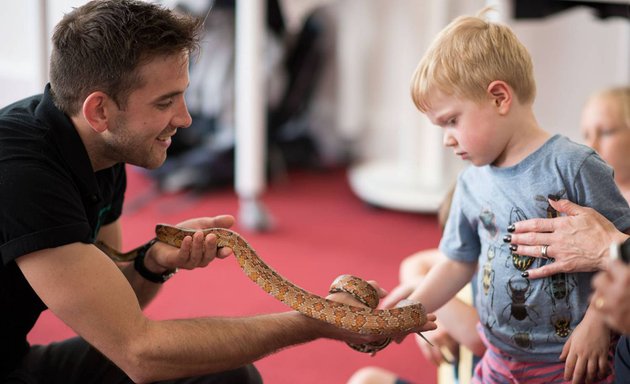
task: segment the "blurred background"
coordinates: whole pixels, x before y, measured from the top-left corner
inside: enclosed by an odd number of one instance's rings
[[[192,128],[181,134],[171,150],[169,164],[153,174],[163,192],[192,188],[202,189],[233,182],[234,146],[238,136],[238,101],[247,98],[256,106],[243,109],[247,134],[243,140],[244,152],[254,153],[254,158],[240,161],[244,182],[235,181],[243,194],[255,198],[265,187],[265,181],[289,168],[348,166],[350,184],[359,197],[376,205],[410,211],[433,212],[462,164],[441,148],[441,136],[412,105],[409,95],[409,78],[433,35],[457,15],[474,13],[487,4],[496,7],[495,18],[510,25],[533,55],[538,91],[535,109],[542,126],[553,133],[560,133],[580,142],[578,127],[579,112],[588,94],[609,85],[621,85],[630,82],[630,33],[628,1],[490,0],[277,0],[236,2],[232,0],[161,0],[166,5],[206,18],[206,33],[199,57],[192,63],[188,105],[196,121]],[[47,79],[48,42],[54,25],[65,12],[84,1],[74,0],[27,0],[1,3],[0,26],[3,38],[0,47],[0,106],[22,97],[40,92]],[[247,9],[237,17],[236,3]],[[239,72],[236,57],[245,57]],[[244,41],[240,56],[237,37]],[[234,90],[240,77],[244,88]],[[254,72],[259,78],[246,77]]]
[[[248,232],[248,239],[276,257],[274,266],[320,291],[328,281],[318,277],[339,269],[339,263],[374,276],[388,289],[396,285],[398,262],[412,251],[435,246],[440,239],[434,215],[445,193],[464,165],[442,146],[441,132],[413,107],[409,93],[411,74],[434,35],[457,15],[473,14],[488,4],[498,10],[492,17],[511,26],[533,56],[538,91],[534,109],[543,128],[581,142],[578,122],[582,106],[592,92],[608,86],[630,84],[630,1],[494,0],[162,0],[163,5],[207,19],[200,54],[190,63],[191,84],[186,98],[194,124],[177,134],[164,167],[151,173],[130,167],[130,189],[128,194],[126,247],[134,246],[149,236],[155,221],[178,220],[184,212],[191,215],[229,213],[238,216],[237,230]],[[0,5],[0,106],[41,91],[48,80],[47,67],[51,30],[64,13],[85,0],[1,0]],[[380,360],[366,360],[324,342],[267,358],[260,368],[271,383],[341,383],[355,368]],[[427,365],[411,343],[396,352],[386,352],[381,364],[424,382],[435,381],[434,367]],[[220,282],[227,272],[212,275],[212,283],[199,271],[193,287],[178,276],[171,286],[197,292],[216,291],[243,279],[236,270],[232,281]],[[72,334],[47,313],[32,334],[31,342],[47,342]],[[182,299],[168,296],[151,308],[155,317],[182,316]],[[264,312],[276,305],[254,297],[252,303],[243,303],[239,313]],[[217,302],[202,310],[195,295],[185,315],[216,313]],[[322,261],[321,246],[344,255]],[[355,245],[348,245],[348,231],[358,234]],[[289,366],[297,369],[295,375],[280,374]],[[199,284],[218,284],[201,290]],[[411,353],[413,364],[404,363]]]

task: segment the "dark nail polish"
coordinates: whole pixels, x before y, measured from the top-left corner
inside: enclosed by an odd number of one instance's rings
[[[510,250],[514,252],[517,250],[518,246],[513,244],[511,245],[510,246]]]
[[[511,235],[508,234],[503,237],[503,241],[506,243],[510,243],[512,238]]]
[[[558,201],[560,197],[558,195],[550,194],[548,195],[548,199],[555,201]]]
[[[512,224],[508,226],[507,231],[510,232],[514,232],[515,230],[515,226],[516,225]]]
[[[526,272],[522,272],[521,275],[523,278],[528,278],[529,276],[529,272],[525,271]]]

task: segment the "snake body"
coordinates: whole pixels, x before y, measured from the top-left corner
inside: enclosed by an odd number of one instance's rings
[[[425,308],[420,303],[389,309],[379,309],[349,305],[326,299],[309,292],[287,280],[264,262],[244,238],[234,231],[222,228],[209,228],[203,230],[204,234],[214,234],[217,239],[217,246],[231,248],[241,268],[248,277],[270,295],[295,310],[309,317],[320,320],[346,330],[365,335],[390,335],[407,332],[416,329],[427,322]],[[157,240],[179,248],[185,236],[192,236],[197,230],[180,228],[163,224],[158,224],[155,231]],[[119,261],[133,259],[136,250],[123,254],[97,244],[111,257]],[[340,278],[351,281],[349,288],[340,288],[358,297],[362,288],[358,278]],[[375,302],[371,299],[367,299],[366,305],[376,307],[378,300],[378,294]]]

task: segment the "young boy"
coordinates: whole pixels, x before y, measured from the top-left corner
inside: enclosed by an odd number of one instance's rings
[[[630,209],[614,183],[612,171],[594,151],[558,135],[552,136],[538,125],[532,110],[535,94],[535,86],[532,61],[526,49],[507,26],[483,20],[486,9],[478,17],[458,17],[439,34],[419,64],[412,81],[412,97],[416,106],[444,131],[443,144],[472,165],[459,175],[450,214],[439,248],[448,258],[434,268],[408,298],[423,303],[428,312],[435,311],[457,293],[477,272],[478,292],[475,301],[480,317],[479,332],[488,349],[475,370],[475,383],[534,382],[558,383],[573,379],[577,382],[585,379],[613,381],[609,372],[610,332],[596,313],[588,309],[591,273],[557,274],[547,279],[527,280],[527,270],[554,260],[520,256],[517,248],[509,246],[509,234],[503,232],[516,222],[527,218],[553,216],[555,212],[548,204],[548,199],[564,198],[596,209],[622,230],[630,228]],[[546,257],[546,247],[541,247],[541,256]]]

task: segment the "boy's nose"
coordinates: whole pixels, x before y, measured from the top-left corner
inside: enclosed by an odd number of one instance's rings
[[[585,144],[590,147],[597,151],[599,150],[598,145],[599,147],[599,141],[597,135],[590,135],[589,137],[585,139]]]
[[[446,147],[450,147],[455,146],[457,142],[453,135],[447,132],[445,132],[443,136],[443,145]]]

